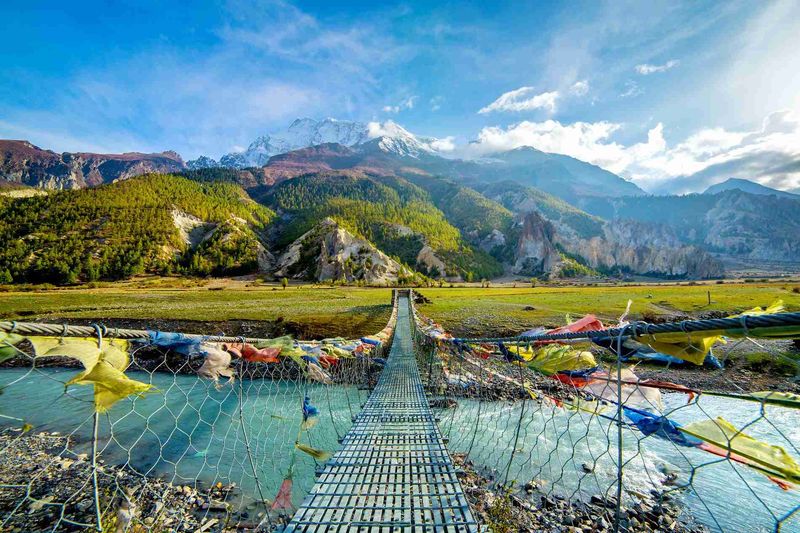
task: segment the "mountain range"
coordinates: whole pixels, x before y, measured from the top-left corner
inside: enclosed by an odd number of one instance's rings
[[[180,155],[171,151],[153,154],[146,154],[135,152],[119,154],[75,153],[58,153],[40,148],[26,141],[0,140],[0,179],[43,189],[72,189],[95,186],[147,173],[162,172],[181,172],[186,166]]]
[[[731,190],[738,190],[749,193],[795,199],[800,199],[800,194],[791,192],[783,191],[771,188],[749,180],[737,178],[730,178],[727,180],[709,187],[703,192],[706,194],[715,194]]]
[[[260,167],[268,163],[270,157],[303,148],[325,144],[339,144],[350,147],[373,141],[383,150],[404,156],[417,157],[423,154],[436,153],[436,139],[415,136],[394,122],[390,121],[380,125],[326,118],[320,121],[308,118],[294,120],[285,131],[261,136],[252,142],[246,150],[226,154],[222,156],[218,162],[206,155],[187,162],[187,167],[191,169],[223,167],[241,169],[251,167]]]
[[[519,276],[645,275],[666,278],[711,278],[723,275],[725,264],[776,262],[789,266],[800,264],[800,248],[794,238],[800,229],[800,197],[741,180],[730,180],[701,194],[681,196],[649,196],[634,184],[606,170],[567,156],[524,147],[476,160],[449,158],[442,140],[416,136],[391,122],[379,125],[334,120],[297,119],[283,132],[260,137],[244,151],[225,155],[217,161],[205,156],[185,163],[175,152],[110,154],[55,153],[22,141],[0,141],[0,236],[10,244],[0,254],[0,280],[65,282],[124,277],[139,272],[229,275],[255,272],[306,279],[342,279],[381,282],[419,276],[471,279]],[[76,189],[42,195],[31,189]]]

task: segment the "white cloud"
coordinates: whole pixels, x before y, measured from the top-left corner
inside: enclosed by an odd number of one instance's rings
[[[523,121],[505,128],[495,127],[485,127],[479,132],[476,142],[471,143],[469,151],[478,156],[525,146],[532,146],[542,151],[565,154],[596,164],[613,171],[618,171],[625,167],[619,164],[624,155],[624,147],[618,144],[606,142],[609,137],[620,128],[619,124],[608,122],[577,122],[570,124],[563,124],[555,119],[542,122]]]
[[[429,146],[434,150],[438,152],[452,152],[456,149],[455,140],[455,136],[447,136],[449,137],[439,138],[441,139],[433,138],[429,141]]]
[[[707,128],[694,133],[682,142],[651,157],[635,161],[628,170],[631,175],[640,174],[640,183],[655,190],[674,190],[681,192],[702,190],[707,186],[731,177],[755,180],[763,184],[784,189],[800,186],[800,120],[790,111],[784,110],[772,113],[765,117],[760,128],[752,131],[731,131],[720,128]]]
[[[431,98],[429,102],[431,111],[434,112],[438,111],[441,107],[441,105],[444,101],[444,97],[440,96],[433,96],[435,97]]]
[[[558,91],[553,91],[536,94],[534,87],[521,87],[521,88],[507,92],[503,94],[493,102],[487,106],[479,110],[480,115],[496,111],[528,111],[538,109],[544,109],[554,113],[556,106],[556,101],[559,96]]]
[[[664,72],[673,68],[679,65],[681,63],[679,61],[673,59],[666,62],[666,63],[658,65],[656,64],[649,64],[647,63],[636,65],[635,69],[638,74],[645,75],[651,75],[649,74]]]
[[[665,192],[687,192],[704,190],[708,185],[733,177],[755,180],[763,184],[784,189],[791,189],[800,186],[800,121],[790,111],[778,111],[767,116],[759,129],[752,131],[731,131],[721,128],[708,128],[700,130],[673,146],[669,146],[664,137],[664,126],[660,123],[649,130],[646,141],[625,145],[614,140],[612,136],[622,128],[621,124],[609,122],[578,122],[566,124],[553,120],[538,122],[525,121],[506,127],[485,127],[478,133],[477,140],[460,151],[466,157],[477,157],[522,146],[531,146],[543,151],[568,155],[589,162],[633,180],[647,190]]]
[[[395,105],[388,105],[383,107],[382,110],[387,113],[398,113],[401,111],[414,108],[415,102],[418,96],[411,96],[407,98]]]
[[[570,88],[570,93],[576,96],[583,96],[587,94],[589,90],[589,84],[587,80],[582,80],[574,83]]]
[[[636,82],[632,80],[628,80],[625,84],[623,92],[620,93],[620,97],[625,98],[629,98],[641,95],[643,92],[642,90]]]

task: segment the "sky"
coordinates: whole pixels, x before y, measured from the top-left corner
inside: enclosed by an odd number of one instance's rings
[[[215,158],[249,144],[256,136],[285,129],[294,118],[332,118],[378,123],[395,122],[415,134],[439,138],[445,156],[478,157],[524,145],[565,154],[599,165],[655,193],[699,191],[729,177],[742,177],[785,190],[800,188],[800,3],[793,0],[703,2],[651,1],[499,2],[223,1],[219,2],[85,1],[72,3],[7,0],[0,5],[0,61],[0,138],[25,139],[52,151],[143,152],[177,151],[187,160],[204,154]]]

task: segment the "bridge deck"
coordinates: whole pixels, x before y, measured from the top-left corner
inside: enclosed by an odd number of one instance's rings
[[[454,467],[426,398],[414,355],[408,298],[400,295],[394,340],[388,361],[374,390],[343,441],[341,448],[326,465],[317,482],[287,527],[286,531],[409,531],[463,532],[479,530],[465,497]]]

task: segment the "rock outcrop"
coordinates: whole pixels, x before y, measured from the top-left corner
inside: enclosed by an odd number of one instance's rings
[[[498,247],[502,247],[506,245],[507,238],[503,232],[497,229],[494,229],[479,241],[479,247],[486,252],[490,252]]]
[[[180,172],[186,168],[184,162],[178,154],[170,151],[153,154],[146,154],[134,152],[120,154],[66,153],[58,154],[52,151],[42,149],[26,141],[0,140],[0,179],[44,189],[73,189],[99,185],[148,173],[159,173]]]
[[[552,224],[536,212],[529,212],[522,217],[521,229],[516,248],[515,259],[512,270],[515,274],[528,275],[535,275],[548,274],[554,270],[561,261],[561,257],[554,244],[555,230]]]
[[[287,250],[278,259],[274,276],[321,281],[333,280],[362,281],[369,283],[395,282],[404,272],[404,268],[366,240],[356,237],[331,218],[326,218],[292,243]]]
[[[604,224],[603,229],[604,235],[587,239],[558,239],[564,250],[573,255],[578,256],[590,267],[600,270],[612,270],[660,277],[677,278],[712,278],[722,276],[724,272],[723,264],[700,247],[684,245],[671,229],[665,225],[626,220],[613,220]]]
[[[435,251],[431,247],[426,244],[420,250],[416,258],[416,262],[418,270],[422,267],[430,276],[435,278],[444,277],[446,274],[447,266],[443,260],[435,255]]]

